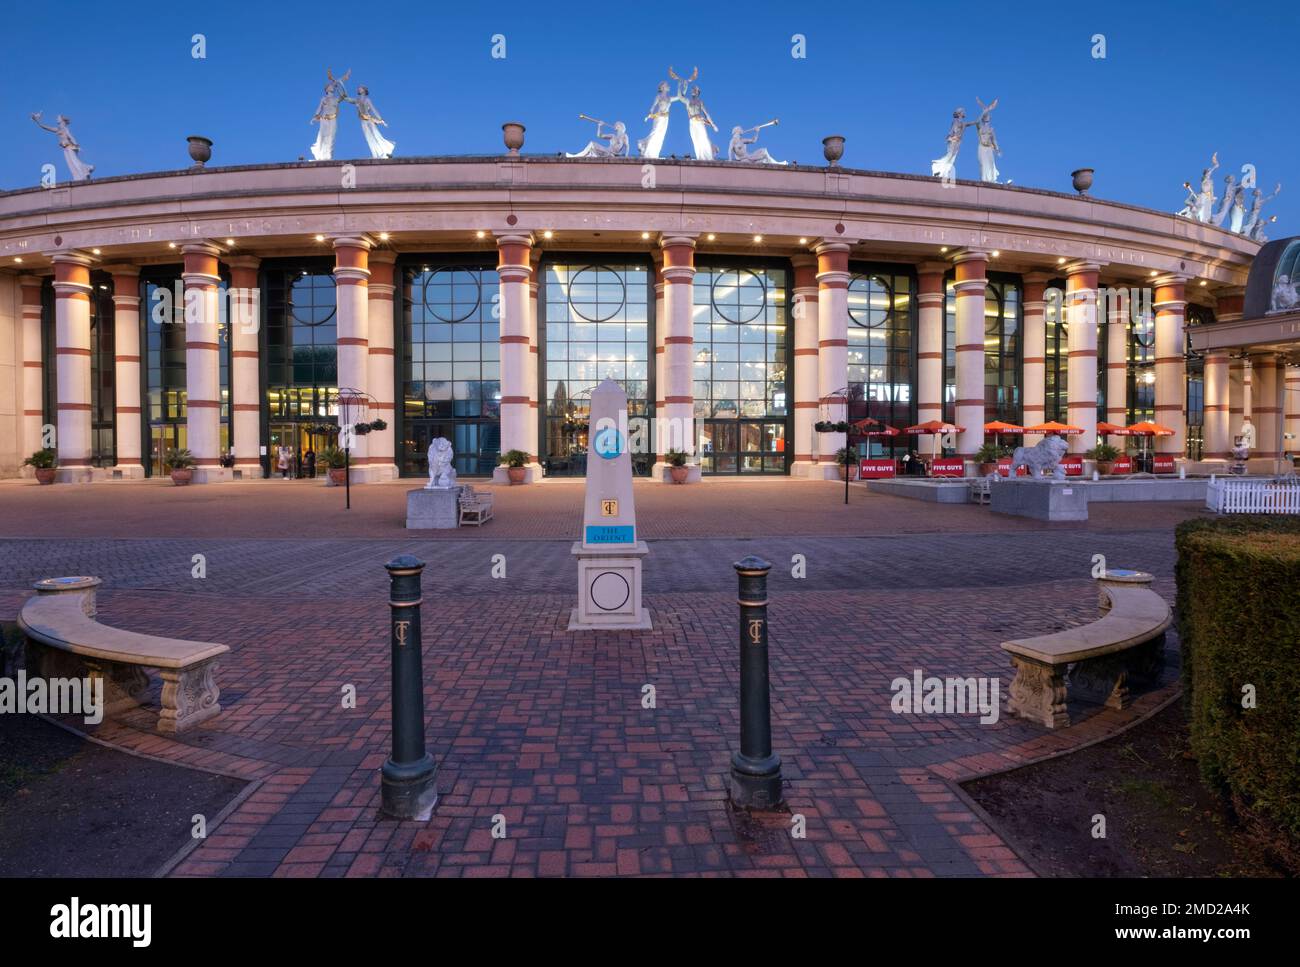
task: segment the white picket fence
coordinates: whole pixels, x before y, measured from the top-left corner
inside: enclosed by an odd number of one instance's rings
[[[1239,479],[1217,478],[1207,485],[1206,505],[1208,509],[1223,514],[1300,514],[1300,478],[1286,477],[1275,479]]]

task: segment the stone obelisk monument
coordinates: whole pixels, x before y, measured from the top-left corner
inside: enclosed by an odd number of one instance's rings
[[[606,378],[591,394],[584,516],[582,538],[571,548],[578,561],[578,605],[572,612],[568,629],[650,629],[652,620],[642,604],[642,558],[649,552],[646,543],[638,539],[633,494],[631,457],[627,445],[627,395],[614,380]]]

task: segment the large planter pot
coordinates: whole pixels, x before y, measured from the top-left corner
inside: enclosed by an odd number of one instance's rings
[[[213,142],[208,138],[201,136],[188,136],[188,150],[196,168],[202,168],[211,158],[211,150]]]
[[[507,473],[510,485],[516,485],[523,484],[526,479],[527,468],[523,467],[507,467]]]
[[[1078,193],[1084,194],[1092,187],[1093,181],[1094,169],[1090,168],[1082,168],[1076,170],[1071,173],[1073,186]]]
[[[525,126],[518,122],[507,122],[502,125],[504,142],[510,155],[517,156],[524,143]]]
[[[193,470],[190,468],[175,468],[170,471],[170,476],[175,486],[186,486],[191,483],[193,476]]]
[[[56,468],[35,468],[34,473],[39,484],[44,485],[50,485],[54,483],[57,472]]]
[[[856,467],[848,466],[840,466],[840,479],[848,479],[852,480],[857,478]]]
[[[843,155],[845,140],[844,136],[838,135],[832,135],[823,138],[823,144],[824,156],[830,166],[837,166]]]
[[[997,463],[979,463],[979,472],[980,476],[986,477],[996,472],[997,470]]]
[[[331,467],[328,471],[328,476],[331,483],[337,486],[342,486],[346,484],[347,468],[335,468]]]
[[[672,482],[676,484],[683,484],[687,481],[689,474],[689,466],[681,465],[683,466],[670,466],[669,471]]]
[[[1096,463],[1096,467],[1099,474],[1104,475],[1108,475],[1112,473],[1113,465],[1113,461],[1108,461],[1098,460]]]

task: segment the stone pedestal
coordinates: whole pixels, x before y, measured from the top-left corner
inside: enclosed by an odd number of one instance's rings
[[[408,491],[406,527],[410,529],[455,529],[459,523],[458,499],[460,492],[459,487],[444,489],[433,489],[421,488]]]
[[[993,512],[1050,521],[1088,520],[1086,487],[1071,481],[1025,480],[996,480],[990,488],[990,507]]]
[[[587,546],[576,540],[571,549],[578,560],[579,582],[578,606],[571,612],[568,630],[633,629],[651,629],[650,614],[642,607],[642,559],[649,551],[644,541],[609,549]]]

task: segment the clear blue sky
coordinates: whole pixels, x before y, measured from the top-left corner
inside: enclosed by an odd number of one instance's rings
[[[1300,51],[1300,7],[1291,0],[1242,4],[1137,0],[1122,2],[959,3],[948,0],[815,4],[795,0],[721,3],[535,2],[307,2],[117,3],[62,0],[56,5],[6,14],[0,57],[6,76],[0,97],[0,188],[36,185],[42,163],[63,163],[53,136],[37,129],[27,116],[36,110],[73,117],[73,130],[99,177],[186,166],[186,134],[203,134],[215,140],[213,165],[291,161],[308,154],[326,66],[353,71],[349,89],[366,83],[401,156],[501,152],[500,122],[519,119],[528,126],[526,154],[578,150],[593,132],[577,113],[626,121],[634,138],[645,132],[642,117],[670,63],[681,73],[698,65],[705,102],[722,129],[781,118],[761,141],[779,158],[822,164],[820,140],[831,132],[847,136],[846,166],[927,174],[929,160],[939,156],[952,108],[976,112],[975,97],[1000,99],[993,119],[1004,153],[999,167],[1015,184],[1069,191],[1069,171],[1093,166],[1096,196],[1173,211],[1216,148],[1225,174],[1253,161],[1266,193],[1283,181],[1272,238],[1300,233],[1300,114],[1294,70]],[[367,155],[351,106],[343,106],[336,157]],[[690,152],[684,113],[676,107],[665,153]],[[960,177],[976,178],[975,140],[969,132],[958,163]],[[206,34],[207,59],[191,58],[191,35]],[[807,59],[789,56],[795,32],[807,36]],[[492,35],[506,35],[507,58],[491,58]],[[1107,58],[1093,59],[1091,37],[1105,34]]]

